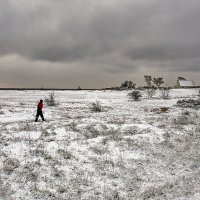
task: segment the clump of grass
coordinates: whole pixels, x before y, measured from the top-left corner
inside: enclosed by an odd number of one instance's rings
[[[35,130],[35,127],[31,125],[28,123],[22,123],[24,124],[20,124],[19,131],[25,131],[26,132]]]
[[[72,122],[69,124],[68,125],[66,128],[66,131],[69,126],[70,130],[71,128],[73,132],[78,132],[79,131],[77,127],[78,125],[78,123],[77,123],[73,121],[74,122]]]
[[[63,156],[64,159],[71,159],[72,157],[72,153],[69,151],[63,149],[59,149],[58,152],[61,156]]]
[[[171,88],[165,87],[161,88],[160,89],[160,97],[163,99],[169,99],[170,95],[169,97],[170,89]]]
[[[121,133],[121,129],[119,128],[113,128],[112,126],[112,128],[108,130],[107,135],[109,136],[110,140],[118,141],[122,139]]]
[[[4,172],[6,172],[8,174],[12,173],[14,170],[15,169],[19,167],[20,166],[20,162],[15,158],[11,158],[7,159],[5,162],[4,160],[3,167]]]
[[[134,127],[128,127],[124,130],[124,134],[127,135],[134,135],[142,133],[143,132],[139,130],[137,126],[132,126]]]
[[[195,122],[194,123],[194,118],[192,116],[186,115],[183,113],[181,115],[176,118],[173,119],[173,123],[176,125],[185,125],[194,124]]]
[[[113,117],[107,122],[110,124],[115,124],[120,125],[124,124],[126,120],[125,117],[120,118],[114,117]]]
[[[86,129],[84,135],[87,139],[90,139],[98,137],[100,134],[101,136],[101,133],[94,124],[90,124],[86,126]]]
[[[4,111],[0,111],[0,115],[2,115],[6,113]]]
[[[39,176],[39,173],[35,171],[31,171],[33,172],[30,172],[28,176],[28,180],[34,181],[38,181],[37,180]]]
[[[102,155],[109,152],[108,149],[108,147],[106,146],[97,145],[92,147],[91,148],[91,149],[94,153],[98,155]]]
[[[10,194],[11,196],[12,191],[11,190],[10,184],[9,183],[5,184],[0,175],[0,199],[4,200],[2,199],[8,200],[6,199],[11,199]]]

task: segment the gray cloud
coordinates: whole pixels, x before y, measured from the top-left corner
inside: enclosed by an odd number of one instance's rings
[[[199,63],[200,59],[200,28],[198,20],[200,16],[199,10],[200,6],[200,2],[196,0],[189,1],[185,0],[180,1],[166,0],[139,0],[95,0],[97,1],[90,0],[82,1],[62,0],[58,1],[52,0],[17,1],[5,0],[1,0],[0,15],[0,25],[1,29],[0,40],[0,57],[9,59],[9,55],[16,55],[26,62],[27,67],[23,67],[21,73],[25,76],[30,72],[34,72],[38,70],[42,73],[48,70],[49,76],[58,79],[63,76],[60,74],[64,72],[75,76],[82,84],[91,77],[87,76],[78,77],[75,72],[84,74],[82,70],[91,73],[93,77],[106,77],[110,79],[109,74],[115,74],[115,79],[127,76],[134,76],[142,68],[149,69],[149,74],[155,68],[158,72],[164,70],[170,72],[178,71],[194,73],[200,71]],[[10,72],[20,68],[20,64],[18,60],[14,60],[9,68]],[[0,60],[0,72],[8,75],[2,68],[5,63]],[[46,84],[51,82],[48,77],[45,78]],[[13,80],[18,80],[18,77],[13,75]],[[106,83],[115,82],[114,80],[107,80]],[[41,69],[36,68],[36,62]],[[60,68],[60,73],[54,73]],[[100,82],[96,85],[98,88]]]
[[[181,60],[194,59],[199,58],[200,55],[198,51],[200,46],[196,45],[181,45],[183,44],[172,45],[164,44],[160,46],[157,46],[153,44],[150,46],[143,46],[127,50],[124,55],[128,57],[133,60],[150,60],[148,61],[154,60],[161,61],[165,60],[167,61],[169,60],[173,62],[175,60]]]

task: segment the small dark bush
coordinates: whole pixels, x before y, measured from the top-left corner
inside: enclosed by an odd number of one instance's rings
[[[135,88],[136,84],[131,81],[126,80],[126,82],[125,80],[122,84],[121,82],[120,89],[125,89],[123,90],[129,89],[127,90]]]
[[[53,91],[52,93],[49,94],[49,98],[46,98],[45,101],[48,106],[55,106],[59,103],[56,103],[55,99],[55,95]]]
[[[133,91],[127,95],[131,98],[129,99],[131,99],[135,101],[139,101],[142,96],[140,92],[141,91]]]
[[[103,108],[99,101],[95,101],[97,102],[93,102],[91,105],[93,106],[91,106],[91,110],[95,112],[102,112]]]
[[[200,107],[200,100],[188,99],[185,99],[177,101],[177,106],[184,108],[192,108],[199,109]]]

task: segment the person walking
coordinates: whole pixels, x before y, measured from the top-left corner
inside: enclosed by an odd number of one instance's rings
[[[38,120],[39,115],[40,116],[44,122],[45,121],[46,121],[44,118],[42,110],[43,106],[43,101],[42,98],[38,104],[37,108],[37,112],[35,122],[39,121]]]

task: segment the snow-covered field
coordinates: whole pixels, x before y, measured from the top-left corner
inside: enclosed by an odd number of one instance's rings
[[[179,99],[188,98],[197,98],[198,91],[194,89],[177,89],[171,91],[169,100],[163,100],[158,98],[148,99],[143,95],[142,100],[137,102],[128,100],[127,91],[56,91],[55,96],[59,105],[55,107],[49,107],[44,104],[44,116],[48,121],[35,123],[36,107],[39,100],[48,97],[50,91],[0,91],[0,199],[9,200],[56,199],[60,200],[75,199],[132,199],[176,199],[180,200],[189,199],[200,199],[200,110],[176,107],[176,103]],[[102,112],[95,112],[91,110],[91,104],[98,100],[103,108]],[[160,107],[169,107],[168,112],[161,112]]]

